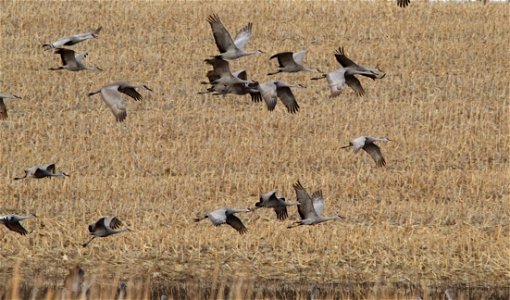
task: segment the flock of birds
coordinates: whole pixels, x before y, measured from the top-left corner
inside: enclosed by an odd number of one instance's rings
[[[194,219],[198,222],[204,219],[209,219],[213,225],[218,226],[224,224],[228,224],[241,234],[247,233],[247,229],[239,218],[234,214],[244,212],[252,212],[260,208],[269,208],[274,209],[277,219],[282,221],[288,218],[287,206],[297,206],[300,219],[287,227],[291,228],[302,225],[313,225],[332,220],[339,220],[343,217],[337,215],[331,216],[323,216],[322,212],[324,208],[324,199],[321,190],[317,191],[310,195],[298,180],[293,186],[297,198],[297,202],[286,202],[284,197],[278,197],[275,190],[261,196],[254,208],[221,208]]]
[[[228,61],[247,56],[262,54],[260,50],[248,51],[244,49],[252,34],[252,22],[243,27],[233,39],[217,15],[213,14],[207,20],[212,30],[219,54],[204,61],[214,68],[206,73],[208,81],[203,83],[212,85],[205,93],[220,95],[230,94],[243,95],[249,94],[254,102],[265,101],[268,110],[273,111],[279,98],[291,114],[299,111],[299,106],[291,88],[304,87],[300,84],[291,84],[278,80],[272,80],[262,84],[256,81],[248,79],[246,71],[242,70],[232,73]],[[220,208],[196,218],[196,222],[208,218],[215,227],[226,223],[242,234],[248,231],[242,222],[235,214],[243,212],[252,212],[260,208],[273,208],[279,221],[288,218],[287,206],[297,206],[299,221],[287,226],[290,228],[302,225],[312,225],[331,220],[340,220],[342,216],[323,216],[324,198],[320,190],[310,195],[298,180],[293,186],[297,197],[297,202],[286,202],[285,198],[277,196],[275,191],[262,195],[254,208]],[[295,52],[282,52],[269,57],[278,61],[278,68],[268,76],[284,72],[318,72],[322,75],[311,80],[327,79],[332,98],[340,95],[347,84],[361,97],[366,93],[356,76],[361,75],[373,79],[382,79],[386,74],[377,67],[373,68],[357,64],[346,56],[342,47],[335,52],[335,58],[342,67],[329,73],[323,73],[319,69],[303,66],[303,60],[307,50]],[[49,69],[76,71],[87,70],[102,71],[97,67],[89,67],[83,64],[88,52],[78,53],[63,46],[71,46],[84,41],[97,38],[102,28],[100,27],[95,30],[62,38],[42,46],[48,50],[52,50],[61,57],[62,65]],[[141,100],[142,96],[136,89],[141,88],[152,91],[146,84],[133,84],[123,81],[106,84],[96,91],[90,92],[88,96],[99,94],[110,109],[118,122],[124,121],[127,116],[126,106],[122,98],[122,93],[136,100]],[[352,147],[357,153],[361,148],[370,155],[378,167],[384,167],[386,163],[379,146],[374,143],[378,141],[387,142],[391,140],[386,137],[361,136],[353,139],[344,148]],[[92,238],[84,243],[84,248],[97,237],[104,237],[123,232],[129,231],[116,216],[100,218],[87,228]],[[27,167],[24,177],[15,177],[14,180],[33,178],[69,177],[65,172],[56,172],[55,163]],[[21,225],[22,221],[35,218],[35,214],[24,215],[8,214],[0,217],[0,222],[9,229],[25,236],[29,232]],[[21,97],[7,93],[0,93],[0,119],[7,119],[7,110],[3,99],[21,99]],[[397,0],[399,7],[408,5],[409,1]]]
[[[288,215],[287,206],[297,206],[297,208],[300,219],[294,223],[289,225],[288,228],[304,225],[313,225],[332,220],[341,220],[343,217],[337,215],[329,216],[323,216],[322,212],[324,209],[324,199],[321,189],[310,195],[298,180],[293,186],[296,194],[297,202],[286,202],[284,197],[278,197],[275,190],[260,196],[259,200],[253,208],[220,208],[193,219],[198,222],[204,219],[209,219],[213,225],[218,226],[224,224],[230,225],[241,234],[247,233],[247,228],[235,214],[243,212],[252,212],[261,208],[270,208],[274,210],[278,220],[282,221],[287,219]],[[130,231],[130,228],[122,228],[123,224],[116,216],[111,216],[107,217],[102,217],[88,226],[88,230],[92,237],[86,242],[82,244],[84,248],[93,240],[97,237],[104,237],[123,232]],[[12,214],[8,215],[0,216],[0,223],[4,224],[9,230],[16,232],[25,236],[28,232],[21,224],[22,221],[35,218],[36,214],[21,215]],[[55,164],[50,164],[38,167],[32,167],[25,170],[25,177],[18,177],[14,179],[30,178],[28,174],[35,178],[42,178],[56,176],[69,176],[62,172],[54,174]]]
[[[262,50],[246,51],[245,47],[252,35],[252,23],[249,23],[238,32],[234,40],[217,15],[211,15],[207,20],[211,27],[216,44],[220,54],[204,61],[214,68],[206,73],[208,81],[201,83],[212,85],[204,92],[198,94],[211,93],[215,95],[224,95],[229,94],[244,95],[249,94],[255,103],[264,100],[269,111],[274,111],[278,98],[285,105],[289,113],[297,113],[300,107],[291,89],[295,87],[306,88],[301,84],[290,84],[280,80],[271,80],[262,84],[257,81],[249,80],[245,70],[240,70],[232,73],[227,60],[233,60],[246,56],[263,54]],[[277,70],[266,75],[273,75],[279,73],[293,73],[302,71],[323,73],[320,77],[310,78],[314,80],[327,79],[331,93],[331,97],[339,96],[348,85],[361,97],[366,93],[356,75],[364,76],[374,80],[384,78],[386,74],[377,67],[373,68],[357,64],[345,55],[344,48],[339,48],[335,54],[335,58],[342,67],[326,74],[317,68],[311,68],[303,65],[303,60],[308,50],[304,49],[296,52],[282,52],[271,56],[270,60],[277,59],[278,63]]]

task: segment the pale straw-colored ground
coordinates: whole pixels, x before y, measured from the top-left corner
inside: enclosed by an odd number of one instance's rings
[[[509,63],[508,6],[504,4],[454,4],[414,2],[406,9],[399,9],[394,2],[54,2],[5,2],[1,2],[1,89],[24,97],[18,101],[6,100],[10,119],[0,122],[0,213],[37,213],[38,219],[24,223],[31,233],[24,238],[0,227],[0,263],[5,283],[17,259],[22,261],[20,271],[27,282],[41,276],[50,284],[59,285],[68,268],[78,263],[97,278],[148,278],[162,282],[180,279],[224,280],[237,276],[245,281],[282,279],[288,282],[410,284],[421,287],[443,285],[508,286],[509,275],[508,118]],[[206,17],[215,12],[233,34],[250,20],[255,28],[247,49],[261,49],[266,54],[232,61],[231,70],[246,68],[250,77],[263,83],[271,78],[264,74],[275,69],[275,62],[267,59],[276,52],[310,49],[304,64],[327,71],[338,68],[333,51],[342,46],[353,60],[368,66],[380,65],[388,75],[382,80],[361,79],[367,95],[359,98],[348,88],[342,96],[331,100],[325,81],[310,81],[311,73],[281,74],[271,77],[308,86],[294,91],[302,110],[294,115],[288,114],[280,102],[272,113],[261,104],[251,103],[248,97],[196,95],[206,87],[200,83],[209,67],[202,60],[217,52]],[[250,231],[243,237],[227,226],[215,228],[207,221],[193,223],[196,214],[224,206],[241,207],[253,206],[260,194],[275,189],[290,200],[296,199],[291,185],[299,179],[310,192],[321,188],[326,198],[326,216],[336,212],[346,217],[343,221],[290,230],[285,227],[298,217],[293,207],[286,222],[278,222],[270,209],[239,215]],[[58,56],[42,49],[41,45],[66,35],[86,31],[103,25],[99,38],[73,46],[78,51],[88,50],[87,64],[99,66],[104,72],[48,71],[61,63]],[[128,116],[125,123],[117,123],[99,96],[88,98],[87,93],[118,79],[148,84],[155,92],[142,91],[142,102],[127,100]],[[388,167],[378,170],[368,155],[338,149],[352,138],[364,134],[389,137],[395,141],[381,145]],[[80,246],[88,237],[87,225],[103,215],[116,215],[134,231],[96,241],[85,249]],[[58,168],[72,175],[64,179],[13,181],[29,165],[56,161]]]

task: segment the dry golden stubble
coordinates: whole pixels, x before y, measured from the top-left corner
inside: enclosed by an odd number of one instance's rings
[[[98,277],[119,274],[125,277],[158,271],[165,279],[186,277],[209,278],[221,264],[226,264],[217,278],[218,286],[227,284],[227,275],[243,274],[268,279],[283,278],[296,283],[304,273],[312,280],[327,272],[329,282],[341,281],[354,278],[361,282],[422,282],[427,285],[447,280],[462,283],[506,283],[505,259],[500,249],[508,249],[508,92],[509,58],[506,50],[508,10],[496,5],[413,4],[412,14],[386,2],[368,3],[355,1],[342,3],[263,3],[256,14],[233,3],[116,3],[50,3],[42,9],[29,2],[6,3],[2,21],[2,85],[24,98],[10,104],[9,120],[0,123],[0,152],[3,173],[0,177],[1,206],[23,212],[35,211],[40,217],[27,225],[33,231],[25,240],[2,231],[2,256],[11,270],[17,257],[26,260],[20,267],[25,280],[33,273],[63,278],[60,264],[80,262]],[[251,20],[255,31],[246,49],[261,49],[268,54],[232,62],[232,70],[246,68],[250,77],[263,82],[273,78],[265,75],[273,66],[268,59],[272,53],[308,48],[307,63],[328,72],[339,67],[332,53],[341,45],[357,62],[380,66],[389,75],[378,81],[361,79],[368,95],[359,98],[349,89],[339,98],[330,100],[325,83],[309,81],[309,73],[283,74],[273,77],[309,86],[295,93],[302,110],[293,117],[278,107],[273,113],[244,97],[196,96],[208,67],[201,60],[217,53],[206,17],[218,12],[228,30],[235,32]],[[191,222],[196,213],[224,206],[251,207],[262,193],[274,189],[291,200],[295,198],[292,184],[298,179],[312,189],[323,189],[327,202],[326,212],[346,215],[345,221],[288,231],[285,222],[276,222],[268,210],[240,216],[250,231],[239,238],[231,228],[216,228]],[[41,44],[66,35],[100,26],[104,26],[99,39],[73,46],[78,51],[90,51],[87,61],[106,70],[98,74],[46,71],[47,67],[59,62],[57,57],[41,50]],[[100,99],[88,99],[87,93],[118,78],[146,83],[155,91],[138,103],[129,103],[129,122],[115,124]],[[375,169],[369,157],[338,149],[342,144],[361,134],[386,135],[396,141],[383,147],[389,165],[383,170]],[[87,224],[102,215],[119,215],[134,230],[130,234],[108,237],[85,251],[78,246],[88,237]],[[53,160],[73,177],[17,183],[12,181],[27,165]],[[297,219],[295,208],[289,209],[290,222]]]

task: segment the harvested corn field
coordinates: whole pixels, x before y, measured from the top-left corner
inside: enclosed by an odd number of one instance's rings
[[[5,99],[9,117],[0,121],[0,214],[37,214],[37,218],[23,221],[26,237],[0,227],[0,294],[7,298],[26,297],[35,286],[42,297],[59,298],[67,273],[76,265],[83,267],[93,298],[113,298],[120,281],[127,283],[128,297],[139,299],[168,294],[175,298],[305,298],[318,286],[318,298],[440,297],[448,287],[457,299],[507,297],[510,273],[508,169],[509,165],[509,8],[503,3],[434,3],[414,1],[406,8],[399,8],[394,1],[288,2],[59,2],[1,1],[1,89],[23,99]],[[230,61],[231,71],[246,69],[250,78],[262,83],[275,79],[307,87],[291,89],[300,109],[291,115],[279,99],[274,111],[268,111],[265,104],[252,102],[249,96],[200,94],[208,86],[201,84],[210,68],[203,60],[219,54],[207,18],[216,13],[232,36],[252,21],[252,35],[244,50],[264,52]],[[296,207],[288,207],[289,219],[280,222],[272,210],[266,208],[238,215],[248,230],[243,236],[227,225],[215,227],[206,221],[194,222],[195,217],[221,207],[252,208],[262,194],[275,190],[289,201],[297,201],[293,185],[299,180],[309,193],[322,189],[325,200],[324,215],[340,214],[342,220],[288,229],[288,225],[299,219]],[[327,81],[310,81],[318,72],[281,73],[269,76],[278,64],[269,58],[278,52],[308,50],[303,63],[327,73],[340,68],[334,54],[341,46],[354,62],[384,70],[385,78],[374,80],[359,76],[366,95],[360,97],[348,86],[340,96],[331,98]],[[89,51],[84,63],[103,70],[48,70],[61,64],[59,55],[41,46],[66,36],[99,28],[99,36],[68,47],[78,52]],[[101,97],[87,95],[118,79],[146,85],[153,91],[137,89],[144,98],[137,102],[123,94],[128,118],[118,123]],[[339,148],[360,135],[387,136],[391,142],[379,143],[387,164],[378,168],[368,154]],[[118,216],[131,231],[94,240],[87,248],[81,245],[90,238],[87,226],[103,216]],[[52,162],[70,177],[16,180],[27,167]]]

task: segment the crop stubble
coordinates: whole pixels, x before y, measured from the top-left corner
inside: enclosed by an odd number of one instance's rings
[[[59,278],[68,270],[60,266],[81,263],[91,274],[123,278],[155,273],[163,279],[207,278],[218,269],[226,277],[321,281],[327,282],[394,282],[505,285],[509,280],[508,133],[508,9],[504,5],[412,3],[408,9],[400,9],[392,2],[244,2],[130,2],[25,2],[1,2],[1,89],[24,96],[20,101],[8,101],[9,119],[0,123],[1,156],[0,205],[2,212],[36,212],[39,218],[26,224],[33,232],[24,238],[1,229],[2,270],[11,270],[17,258],[22,260],[22,273]],[[310,73],[275,75],[291,83],[304,83],[308,88],[294,91],[302,111],[290,116],[279,102],[274,113],[239,96],[220,97],[197,95],[208,68],[203,59],[217,52],[206,17],[217,12],[232,34],[251,20],[255,31],[247,49],[262,49],[266,54],[231,62],[232,70],[246,68],[250,78],[264,82],[275,65],[267,60],[272,53],[309,48],[305,64],[328,71],[338,68],[333,52],[342,45],[351,58],[364,65],[379,64],[388,75],[380,81],[361,80],[368,94],[360,99],[348,88],[341,97],[330,99],[326,83],[309,81]],[[326,214],[337,212],[346,217],[345,221],[288,230],[285,222],[277,222],[271,210],[240,215],[250,231],[242,237],[232,229],[191,221],[196,214],[223,206],[252,207],[260,194],[273,189],[293,200],[292,183],[299,179],[309,191],[323,189],[326,200]],[[58,56],[42,50],[41,45],[58,37],[98,27],[104,26],[99,38],[76,45],[73,49],[90,51],[86,63],[104,68],[103,72],[52,72],[47,69],[60,63]],[[87,98],[87,93],[118,78],[148,84],[155,92],[144,92],[142,102],[128,101],[127,121],[119,125],[99,97]],[[388,136],[395,141],[381,146],[389,165],[377,170],[368,155],[337,149],[351,138],[363,134]],[[113,215],[127,221],[133,232],[95,241],[85,250],[80,245],[87,237],[86,225],[101,215]],[[58,168],[72,174],[68,179],[11,181],[29,165],[55,161]],[[290,208],[291,221],[298,215]]]

